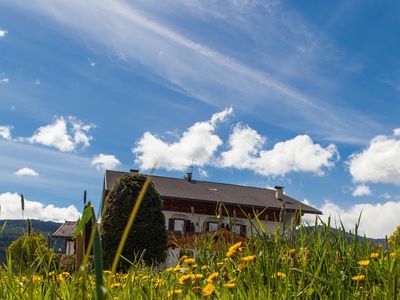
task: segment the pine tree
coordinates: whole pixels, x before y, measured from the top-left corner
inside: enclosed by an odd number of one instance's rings
[[[142,255],[143,260],[148,264],[164,262],[166,255],[167,234],[165,224],[165,219],[161,209],[161,201],[159,195],[151,182],[146,192],[137,215],[126,242],[122,255],[130,261],[134,261],[138,256]],[[127,223],[135,202],[145,181],[146,177],[139,174],[128,174],[121,177],[110,192],[105,201],[102,222],[102,239],[104,258],[104,266],[110,269],[120,240],[125,227]],[[121,259],[119,269],[126,270],[129,266],[125,259]]]

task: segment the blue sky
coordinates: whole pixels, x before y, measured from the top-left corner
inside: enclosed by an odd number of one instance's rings
[[[362,209],[364,218],[361,228],[368,236],[381,237],[394,231],[400,211],[400,129],[400,75],[399,4],[394,1],[342,1],[314,3],[302,1],[172,1],[60,1],[50,4],[45,1],[1,1],[0,6],[0,190],[1,218],[19,217],[16,193],[23,193],[43,219],[73,218],[82,207],[82,190],[87,189],[91,200],[98,206],[102,185],[103,169],[109,167],[121,170],[155,168],[155,174],[181,177],[193,161],[196,179],[269,187],[283,185],[287,194],[323,210],[325,215],[339,216],[351,228]],[[370,215],[377,223],[367,222]]]

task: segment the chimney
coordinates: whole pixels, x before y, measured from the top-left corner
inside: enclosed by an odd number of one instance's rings
[[[275,186],[275,198],[280,201],[283,201],[283,191],[284,187],[280,186]]]
[[[188,172],[186,178],[188,182],[192,182],[193,173],[192,172]]]
[[[137,174],[139,173],[139,169],[130,169],[130,173]]]

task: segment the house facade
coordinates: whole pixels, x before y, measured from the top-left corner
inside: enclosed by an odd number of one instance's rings
[[[318,210],[288,196],[283,193],[283,188],[278,186],[273,189],[269,189],[222,183],[194,180],[190,172],[183,178],[176,178],[157,176],[151,177],[155,188],[160,195],[169,241],[167,266],[173,264],[179,256],[179,247],[174,247],[170,240],[178,241],[189,236],[214,232],[222,230],[233,233],[242,237],[248,237],[259,232],[272,233],[277,227],[281,228],[298,223],[300,214],[322,214]],[[113,186],[118,180],[122,176],[131,172],[105,171],[103,191],[103,202]],[[138,173],[137,169],[130,173]],[[261,223],[263,228],[259,227]]]

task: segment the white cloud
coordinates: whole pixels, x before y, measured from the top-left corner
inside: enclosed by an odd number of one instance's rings
[[[42,203],[25,199],[25,203],[24,216],[26,218],[43,220],[48,221],[62,222],[66,220],[77,220],[81,215],[75,206],[71,205],[67,207],[57,207],[51,204],[46,205]],[[22,215],[21,210],[21,205],[20,196],[16,193],[12,193],[8,192],[0,194],[1,219],[21,219]]]
[[[214,134],[216,124],[224,120],[233,113],[232,108],[228,108],[221,112],[214,114],[209,121],[195,123],[183,133],[179,140],[173,143],[169,143],[156,136],[149,132],[147,132],[141,137],[136,146],[132,151],[137,157],[136,162],[142,169],[161,168],[168,170],[184,170],[189,166],[193,164],[200,167],[210,162],[217,149],[223,142],[218,135]]]
[[[398,136],[400,136],[400,128],[397,128],[393,130],[393,135]]]
[[[208,177],[208,172],[206,170],[202,168],[198,168],[198,172],[200,176],[204,178]]]
[[[0,30],[0,38],[2,38],[6,36],[8,32],[7,30],[1,29]]]
[[[100,154],[98,155],[97,155],[92,159],[91,164],[96,166],[96,169],[99,171],[109,170],[113,170],[122,163],[113,155],[101,154]]]
[[[12,128],[13,130],[13,126],[0,126],[0,137],[2,137],[2,138],[7,140],[11,140],[12,137],[11,132]]]
[[[383,238],[387,235],[391,234],[399,224],[400,206],[400,202],[388,201],[389,202],[371,204],[367,203],[356,204],[350,207],[344,208],[330,201],[325,201],[323,205],[320,209],[324,213],[320,218],[326,222],[331,215],[331,227],[340,226],[340,221],[342,221],[346,230],[354,232],[355,227],[361,212],[361,218],[358,231],[359,235],[365,235],[371,238]],[[305,220],[312,224],[316,217],[307,214]]]
[[[234,129],[228,140],[230,150],[221,153],[221,157],[219,163],[220,167],[228,167],[252,170],[259,174],[266,176],[271,175],[284,175],[290,172],[310,172],[319,175],[324,175],[323,168],[332,168],[338,155],[336,147],[332,144],[325,147],[315,143],[312,140],[308,135],[298,135],[292,139],[276,143],[271,150],[261,150],[264,144],[266,139],[259,134],[252,128],[238,124]]]
[[[393,197],[389,194],[389,193],[385,192],[382,196],[384,199],[389,199]]]
[[[0,84],[8,84],[9,82],[9,78],[0,78]]]
[[[388,136],[380,135],[372,139],[366,149],[361,152],[351,155],[348,162],[350,174],[351,174],[355,182],[389,183],[400,185],[400,137],[396,135],[394,136]]]
[[[22,176],[38,176],[39,174],[38,172],[30,168],[26,167],[20,169],[15,172],[15,175]]]
[[[368,186],[364,184],[360,184],[362,185],[358,185],[353,191],[352,194],[354,197],[365,196],[370,196],[372,195],[372,191],[370,190],[369,186]]]
[[[66,120],[62,117],[57,118],[54,122],[48,125],[38,128],[35,132],[32,137],[25,139],[31,143],[36,143],[57,148],[59,150],[64,152],[73,151],[79,146],[88,147],[92,138],[88,133],[95,126],[91,124],[86,124],[74,117],[69,116]]]

